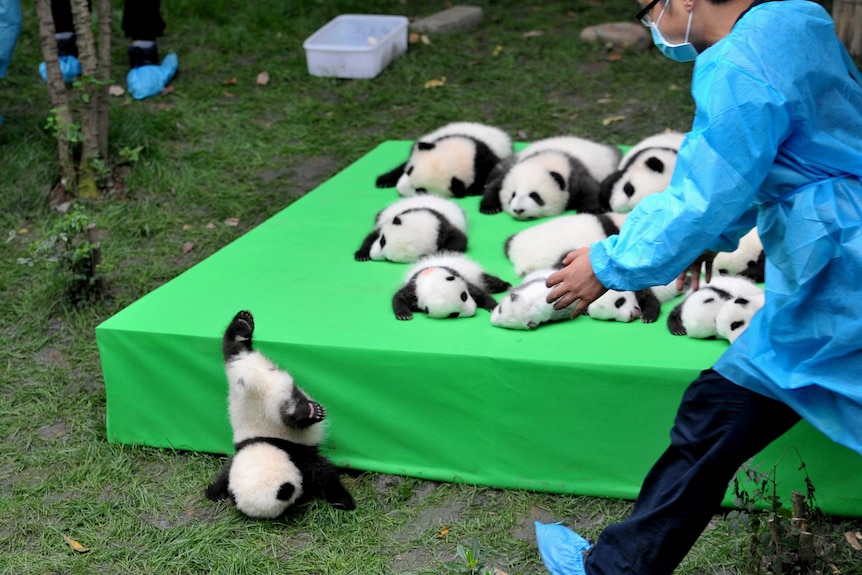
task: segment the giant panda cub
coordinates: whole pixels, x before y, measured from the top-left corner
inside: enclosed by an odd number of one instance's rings
[[[512,285],[495,276],[486,273],[481,266],[461,253],[451,252],[442,252],[437,254],[423,257],[409,269],[401,286],[392,299],[393,312],[398,320],[409,320],[413,318],[413,311],[422,312],[433,318],[473,317],[478,307],[491,311],[498,304],[490,294],[506,291]]]
[[[647,195],[663,191],[669,185],[676,162],[678,152],[685,135],[677,132],[667,132],[648,137],[636,144],[620,159],[618,167],[601,182],[600,203],[603,211],[628,212]]]
[[[354,499],[341,482],[336,467],[318,451],[323,435],[322,422],[327,414],[321,405],[311,400],[296,384],[288,372],[281,370],[262,354],[251,347],[254,324],[252,313],[240,310],[229,324],[223,336],[223,352],[229,388],[228,400],[235,452],[219,474],[206,489],[206,497],[213,501],[231,498],[240,512],[255,518],[278,518],[293,505],[314,498],[322,498],[338,509],[351,510],[355,508]]]
[[[738,297],[725,303],[716,315],[716,337],[729,340],[732,344],[747,328],[756,312],[765,304],[765,293],[746,297]]]
[[[621,156],[619,148],[573,136],[562,136],[544,139],[534,142],[507,160],[501,161],[489,177],[480,206],[480,212],[487,214],[495,214],[504,211],[516,219],[525,220],[557,215],[567,210],[575,210],[580,213],[597,213],[601,211],[599,200],[600,184],[616,167]]]
[[[397,262],[413,262],[422,256],[441,251],[464,252],[467,248],[467,217],[464,209],[453,201],[436,196],[424,195],[404,198],[381,210],[375,217],[374,229],[368,234],[354,257],[357,261],[382,260]]]
[[[718,252],[713,261],[713,270],[723,275],[739,275],[748,278],[757,283],[762,283],[765,279],[765,253],[757,229],[753,228],[740,239],[736,250],[729,252]]]
[[[553,303],[545,301],[550,291],[546,284],[547,278],[557,269],[545,269],[534,271],[526,275],[520,284],[510,290],[493,310],[491,316],[492,325],[509,329],[533,330],[546,323],[562,321],[570,317],[577,301],[559,310],[554,309]],[[640,316],[640,308],[633,292],[618,292],[610,290],[588,306],[587,315],[595,319],[629,322]]]
[[[667,323],[669,331],[674,335],[686,335],[693,338],[702,339],[713,338],[718,335],[717,326],[717,317],[719,313],[726,304],[740,298],[755,300],[763,295],[763,290],[749,279],[739,276],[718,276],[714,275],[709,282],[696,291],[690,292],[685,297],[671,312],[668,317]]]
[[[499,161],[512,155],[513,147],[511,137],[499,128],[473,122],[454,122],[421,137],[413,144],[407,161],[377,178],[376,185],[380,188],[396,187],[401,196],[424,194],[461,198],[467,196],[482,194],[489,173]]]
[[[513,264],[516,275],[523,276],[533,271],[557,267],[560,261],[568,252],[584,247],[618,233],[620,227],[628,214],[578,214],[558,216],[527,228],[509,237],[504,246],[505,255]]]

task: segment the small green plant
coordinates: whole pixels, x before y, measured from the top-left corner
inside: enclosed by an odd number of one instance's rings
[[[66,295],[72,304],[76,304],[94,299],[103,293],[105,288],[104,275],[104,267],[101,261],[101,248],[96,238],[95,227],[74,203],[68,212],[53,227],[44,239],[30,244],[27,257],[19,258],[18,264],[32,266],[41,262],[50,264],[55,266],[64,285]]]
[[[747,570],[750,575],[779,575],[814,572],[815,564],[822,559],[817,557],[814,548],[814,536],[811,530],[811,521],[820,516],[814,496],[815,488],[805,469],[806,465],[797,451],[800,461],[799,471],[803,471],[806,488],[806,494],[796,491],[792,492],[792,508],[785,507],[778,493],[777,465],[768,473],[761,472],[757,467],[744,466],[733,482],[734,500],[737,509],[728,513],[727,518],[728,529],[734,534],[749,532]],[[754,486],[751,490],[744,488],[740,476],[748,483]]]
[[[141,153],[143,150],[143,146],[130,147],[128,146],[123,146],[118,153],[119,159],[117,164],[136,164],[140,159]]]
[[[56,108],[52,108],[46,120],[45,127],[53,137],[58,138],[63,133],[70,144],[77,144],[83,141],[83,138],[80,124],[76,123],[69,123],[63,120]]]
[[[456,549],[458,556],[462,562],[450,562],[443,564],[449,572],[458,575],[494,575],[494,569],[484,566],[481,554],[481,546],[478,541],[474,541],[469,548],[459,543]]]

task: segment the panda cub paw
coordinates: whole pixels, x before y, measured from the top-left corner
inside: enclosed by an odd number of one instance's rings
[[[224,359],[228,361],[243,351],[252,351],[252,336],[254,329],[254,323],[252,314],[244,310],[236,314],[227,328],[223,338],[223,347]]]

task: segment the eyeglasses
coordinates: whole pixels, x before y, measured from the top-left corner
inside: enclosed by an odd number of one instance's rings
[[[636,14],[636,18],[642,25],[646,27],[650,27],[652,21],[648,13],[662,0],[652,0],[641,10]]]

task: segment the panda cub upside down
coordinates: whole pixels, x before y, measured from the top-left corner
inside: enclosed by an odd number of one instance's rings
[[[292,505],[316,498],[322,498],[338,509],[351,510],[355,508],[354,499],[341,482],[337,468],[318,451],[323,437],[323,423],[326,413],[321,405],[313,401],[296,385],[288,372],[280,369],[262,354],[251,347],[254,324],[252,313],[240,310],[229,324],[223,336],[223,353],[229,388],[228,402],[235,452],[206,490],[205,496],[212,501],[231,499],[241,513],[254,518],[276,518],[284,514]]]

